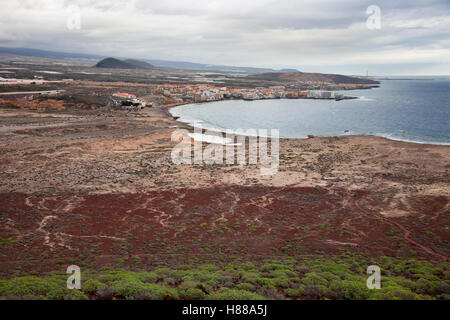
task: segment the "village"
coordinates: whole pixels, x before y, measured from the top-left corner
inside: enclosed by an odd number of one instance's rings
[[[279,86],[248,88],[238,88],[222,87],[209,84],[194,85],[174,84],[166,84],[162,85],[149,86],[149,90],[148,94],[138,98],[135,94],[123,92],[117,92],[112,94],[108,103],[109,107],[118,107],[129,110],[139,110],[147,107],[151,107],[155,101],[160,101],[160,104],[173,104],[196,103],[209,102],[233,99],[251,100],[274,99],[331,99],[335,100],[350,99],[355,98],[346,96],[336,91],[324,90],[300,90],[288,89],[284,86]]]

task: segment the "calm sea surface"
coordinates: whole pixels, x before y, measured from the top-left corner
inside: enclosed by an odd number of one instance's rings
[[[291,138],[305,138],[309,135],[324,136],[355,135],[375,135],[397,140],[450,145],[450,78],[431,78],[419,80],[381,80],[380,87],[367,90],[361,90],[341,91],[347,95],[360,97],[358,99],[338,101],[331,100],[287,99],[249,101],[233,100],[199,104],[193,104],[176,107],[170,110],[172,115],[180,117],[181,121],[216,130],[233,129],[280,129],[280,137]]]

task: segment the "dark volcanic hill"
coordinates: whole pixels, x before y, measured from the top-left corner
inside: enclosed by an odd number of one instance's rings
[[[96,68],[109,68],[128,69],[136,69],[137,67],[131,64],[121,60],[113,58],[107,58],[102,60],[95,65]]]
[[[151,64],[143,61],[132,59],[128,59],[123,61],[134,66],[140,69],[156,69],[154,68],[156,67]]]
[[[141,61],[137,60],[129,59],[123,61],[115,58],[106,58],[97,63],[94,67],[99,68],[123,69],[152,69],[156,68],[152,65],[148,63]]]
[[[266,73],[250,75],[246,78],[254,80],[261,80],[283,82],[299,82],[312,81],[327,82],[345,84],[378,84],[379,82],[373,80],[335,74],[312,73],[294,72],[272,72],[270,73]]]

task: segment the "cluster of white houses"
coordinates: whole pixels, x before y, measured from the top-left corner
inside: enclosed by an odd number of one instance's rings
[[[127,93],[114,93],[111,100],[110,101],[109,106],[120,107],[126,110],[138,110],[142,109],[146,107],[151,107],[153,103],[148,103],[142,100],[137,98],[135,95]]]
[[[311,91],[292,90],[288,90],[283,86],[279,86],[248,88],[236,88],[218,87],[211,85],[162,85],[155,88],[155,93],[161,94],[165,97],[173,99],[177,102],[191,101],[196,102],[202,102],[215,101],[227,99],[235,99],[254,100],[267,99],[290,98],[334,99],[342,97],[342,95],[337,92],[333,91],[315,90]]]
[[[288,90],[283,86],[279,86],[248,88],[236,88],[220,87],[208,84],[190,85],[180,85],[167,84],[150,87],[149,95],[155,98],[163,99],[168,103],[176,103],[195,102],[193,103],[216,101],[228,99],[258,100],[263,99],[277,99],[281,98],[298,99],[340,99],[344,96],[336,91],[313,90],[304,91],[298,90]],[[135,95],[127,93],[113,93],[111,105],[125,109],[141,109],[151,105],[151,103],[146,103],[143,99],[138,99]]]
[[[334,91],[315,90],[311,90],[307,96],[307,98],[316,99],[338,99],[343,98],[343,95],[338,92]]]

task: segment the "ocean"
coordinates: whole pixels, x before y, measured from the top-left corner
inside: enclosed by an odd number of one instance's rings
[[[345,95],[358,97],[358,99],[337,101],[332,100],[286,99],[246,101],[240,100],[230,100],[207,103],[183,105],[170,109],[171,114],[178,117],[180,121],[215,130],[235,129],[279,129],[280,137],[289,138],[305,138],[309,135],[320,136],[364,135],[373,135],[396,140],[424,143],[450,145],[450,77],[425,77],[420,79],[410,80],[380,80],[380,87],[364,90],[340,91]]]

